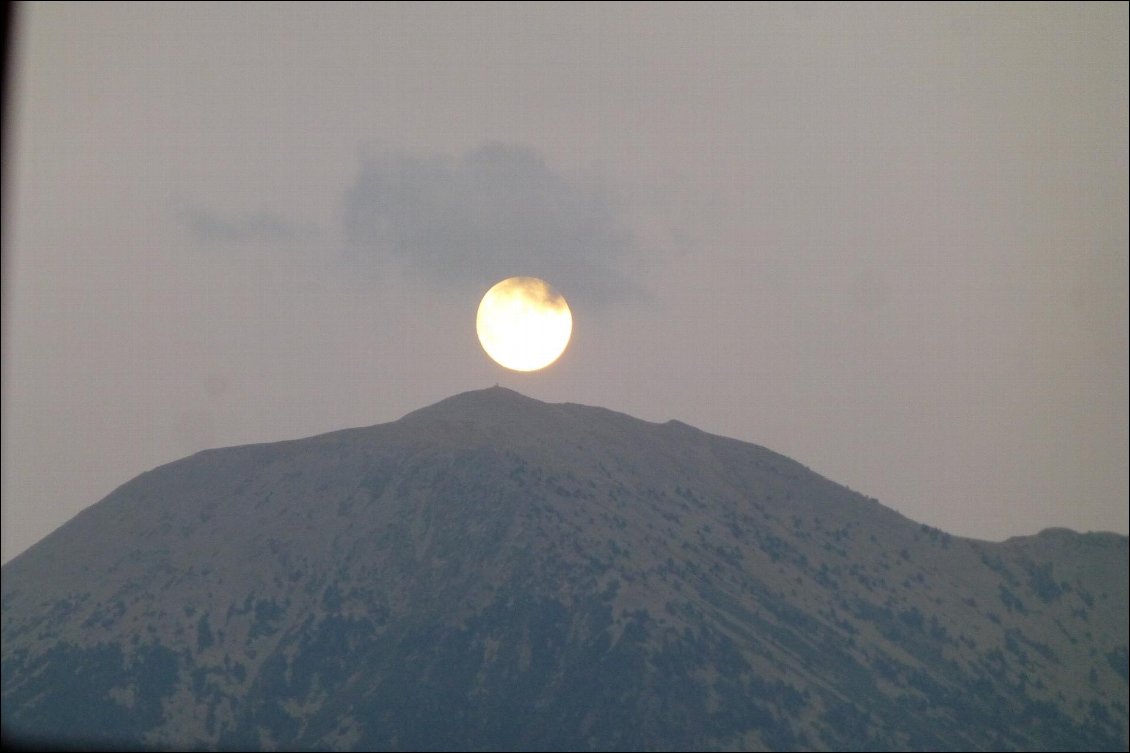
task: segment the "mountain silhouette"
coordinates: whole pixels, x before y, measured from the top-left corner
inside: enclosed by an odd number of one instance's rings
[[[1055,529],[998,543],[956,537],[912,521],[763,447],[708,434],[678,422],[650,423],[600,408],[539,402],[502,388],[460,394],[390,423],[290,441],[205,451],[135,477],[5,566],[2,571],[2,716],[6,743],[31,746],[236,749],[786,749],[1127,750],[1128,545],[1126,536]]]

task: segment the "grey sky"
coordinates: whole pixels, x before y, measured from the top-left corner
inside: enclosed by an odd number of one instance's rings
[[[200,245],[209,246],[237,245],[247,243],[263,243],[278,246],[285,246],[313,241],[318,234],[317,229],[310,225],[297,225],[269,212],[261,211],[227,215],[199,206],[189,206],[184,209],[183,220],[192,239]]]
[[[454,393],[498,383],[539,399],[599,405],[651,420],[677,420],[772,448],[913,518],[957,534],[999,539],[1052,526],[1127,531],[1128,180],[1126,4],[686,5],[280,5],[78,4],[21,5],[11,154],[4,198],[3,559],[7,560],[137,473],[206,447],[283,439],[389,420]],[[495,368],[474,340],[474,310],[493,277],[536,273],[533,266],[571,299],[576,333],[563,359],[545,372],[521,375]],[[403,174],[427,190],[413,195]]]

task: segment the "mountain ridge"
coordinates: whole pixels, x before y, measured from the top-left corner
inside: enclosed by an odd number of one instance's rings
[[[335,431],[308,438],[208,450],[141,474],[3,567],[3,696],[6,731],[68,728],[82,740],[101,732],[134,745],[214,748],[635,748],[1040,747],[1125,748],[1127,537],[1051,530],[998,543],[959,538],[916,523],[764,447],[703,432],[678,422],[652,423],[594,406],[543,403],[498,387],[455,395],[389,423]],[[41,680],[75,668],[92,683],[82,690]]]

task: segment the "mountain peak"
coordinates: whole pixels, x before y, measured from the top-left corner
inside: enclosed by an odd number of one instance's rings
[[[409,419],[416,417],[467,419],[486,417],[503,418],[514,415],[517,411],[536,409],[550,405],[509,389],[497,385],[487,388],[459,393],[407,414],[404,418]]]
[[[1126,749],[1127,565],[1125,537],[1108,543],[1056,532],[1000,544],[961,539],[915,523],[765,448],[699,431],[679,422],[651,423],[593,406],[544,403],[499,386],[455,395],[388,424],[277,443],[212,450],[160,467],[125,484],[3,568],[3,721],[7,735],[75,735],[95,749],[109,741],[143,748],[496,749],[801,748]]]

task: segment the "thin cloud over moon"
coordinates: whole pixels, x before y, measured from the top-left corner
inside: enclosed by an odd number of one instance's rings
[[[625,270],[635,252],[632,236],[621,221],[610,197],[553,170],[535,150],[511,144],[489,144],[468,152],[459,159],[392,153],[365,160],[345,200],[344,233],[350,255],[377,275],[402,274],[445,285],[484,285],[512,275],[538,276],[549,281],[571,297],[601,304],[623,299],[639,291]]]

